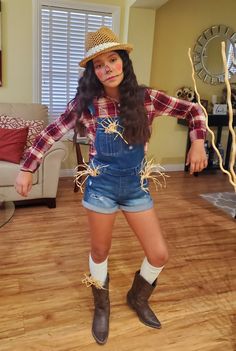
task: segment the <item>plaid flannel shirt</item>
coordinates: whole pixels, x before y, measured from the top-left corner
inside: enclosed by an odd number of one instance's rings
[[[191,141],[198,139],[205,139],[206,133],[206,128],[205,117],[199,105],[194,103],[168,96],[162,92],[147,88],[145,92],[144,104],[147,112],[147,115],[150,127],[155,116],[156,117],[166,115],[186,119],[190,129],[190,135]],[[52,123],[46,127],[36,139],[32,147],[28,150],[26,158],[20,170],[33,172],[38,168],[42,160],[44,153],[52,146],[54,142],[62,138],[69,130],[74,129],[78,115],[77,111],[78,103],[75,99],[68,104],[64,113]],[[119,115],[119,104],[106,96],[98,98],[94,98],[93,103],[95,111],[92,116],[88,110],[83,113],[80,119],[85,127],[90,143],[90,148],[89,150],[90,158],[94,156],[96,152],[94,145],[96,132],[97,122],[97,117],[114,117]]]

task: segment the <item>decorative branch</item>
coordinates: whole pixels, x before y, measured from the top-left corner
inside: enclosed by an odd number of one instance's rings
[[[233,177],[230,172],[227,171],[223,166],[223,161],[220,153],[216,146],[215,141],[215,136],[213,131],[209,128],[208,123],[208,115],[206,110],[202,104],[201,103],[201,99],[197,89],[195,77],[194,67],[191,55],[191,50],[189,47],[188,54],[192,69],[192,78],[194,86],[194,89],[196,93],[197,97],[198,104],[200,105],[205,115],[206,119],[206,126],[207,130],[210,134],[212,138],[212,145],[219,159],[219,161],[220,169],[221,169],[223,173],[227,174],[229,179],[230,184],[234,187],[235,193],[236,191],[236,183]]]
[[[227,90],[227,101],[229,112],[229,124],[228,122],[230,132],[232,136],[232,146],[230,160],[230,171],[233,178],[234,183],[236,183],[236,176],[234,170],[234,165],[236,157],[236,139],[234,130],[233,125],[233,111],[231,97],[231,86],[230,86],[228,73],[227,60],[225,50],[225,43],[223,40],[221,43],[221,52],[223,60],[225,76],[225,82]]]

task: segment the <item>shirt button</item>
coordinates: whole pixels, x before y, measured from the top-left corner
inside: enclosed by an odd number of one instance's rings
[[[129,146],[129,149],[132,150],[133,148],[133,146]]]

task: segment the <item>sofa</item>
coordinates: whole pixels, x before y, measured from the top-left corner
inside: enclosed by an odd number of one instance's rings
[[[7,201],[13,201],[17,205],[22,205],[43,203],[48,205],[49,208],[56,208],[56,197],[57,193],[61,161],[65,159],[67,155],[67,149],[63,142],[57,141],[45,154],[41,164],[37,171],[33,175],[33,186],[27,198],[23,197],[17,193],[14,187],[15,180],[20,168],[20,164],[18,164],[6,161],[0,160],[0,197]],[[48,123],[48,109],[45,105],[33,103],[0,103],[0,116],[4,117],[9,116],[14,117],[20,120],[29,121],[44,121],[40,123],[46,126]]]

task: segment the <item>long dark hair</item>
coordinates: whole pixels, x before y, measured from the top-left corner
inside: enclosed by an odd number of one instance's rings
[[[150,137],[150,132],[147,115],[144,105],[145,86],[139,86],[134,72],[132,62],[129,57],[128,53],[124,50],[116,50],[123,62],[123,68],[124,78],[119,86],[120,98],[120,112],[121,122],[124,129],[123,135],[129,144],[137,144],[146,143]],[[94,71],[93,61],[89,61],[83,74],[83,75],[79,80],[76,97],[74,98],[78,100],[78,113],[79,117],[76,126],[76,131],[83,135],[84,133],[84,128],[80,120],[83,111],[86,111],[95,97],[101,97],[104,92],[103,86],[98,79]]]

